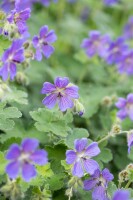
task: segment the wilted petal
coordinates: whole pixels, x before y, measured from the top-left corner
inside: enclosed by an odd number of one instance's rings
[[[18,144],[15,144],[11,145],[11,146],[7,154],[6,155],[6,159],[10,160],[14,160],[18,158],[19,157],[21,152],[20,149],[19,145]]]
[[[99,169],[99,165],[98,164],[95,160],[90,159],[82,161],[84,162],[84,167],[87,172],[91,175],[94,174],[95,170]]]
[[[76,151],[81,152],[85,149],[88,143],[88,139],[87,138],[84,138],[80,139],[76,139],[74,142],[74,144]]]
[[[22,143],[22,150],[25,152],[34,152],[35,150],[39,145],[39,141],[36,139],[32,139],[34,138],[30,139],[32,138],[27,138],[23,140]]]
[[[105,188],[101,186],[96,186],[98,187],[95,187],[92,194],[92,198],[95,200],[108,200],[106,193],[106,192]]]
[[[97,156],[100,152],[100,148],[99,150],[98,143],[96,142],[91,143],[86,149],[85,152],[86,157],[87,156],[92,157]]]
[[[106,167],[102,172],[102,175],[104,179],[108,182],[112,181],[114,178],[114,177]]]
[[[20,163],[17,161],[16,161],[9,163],[6,167],[6,172],[9,176],[10,178],[14,179],[18,176],[19,172]]]
[[[75,163],[72,170],[72,174],[75,176],[82,177],[84,175],[83,168],[81,162],[82,161],[79,161]]]
[[[54,82],[55,86],[59,88],[65,88],[69,83],[69,78],[65,77],[61,78],[63,77],[57,77]]]
[[[30,159],[34,162],[39,165],[44,165],[48,162],[47,153],[45,150],[36,150],[35,152],[31,154]]]
[[[68,97],[67,96],[64,96],[60,97],[59,101],[58,105],[59,103],[59,107],[62,112],[66,111],[68,108],[72,108],[74,105],[73,101]]]
[[[78,99],[79,98],[78,89],[80,89],[76,86],[73,86],[69,87],[69,85],[65,90],[65,94],[71,97],[72,98]]]
[[[96,186],[97,182],[97,180],[93,179],[95,180],[85,180],[84,183],[84,190],[91,190]]]
[[[48,58],[52,55],[50,54],[53,54],[54,50],[55,50],[53,46],[49,45],[43,45],[42,48],[43,55],[47,58]]]
[[[51,109],[55,106],[57,99],[57,95],[59,94],[51,94],[47,96],[43,99],[42,103],[48,108]]]
[[[28,182],[33,178],[36,176],[36,171],[34,166],[28,163],[24,163],[22,167],[22,176],[25,181]]]
[[[45,82],[43,85],[43,87],[41,91],[42,94],[48,94],[54,92],[56,89],[56,87],[52,84],[48,82]]]
[[[75,152],[72,150],[67,150],[66,153],[66,160],[67,164],[71,164],[75,162],[73,161],[75,161],[77,156]]]

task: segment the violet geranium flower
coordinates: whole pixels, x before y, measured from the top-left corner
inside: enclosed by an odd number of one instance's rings
[[[120,109],[117,113],[117,117],[118,117],[122,120],[123,120],[127,117],[129,117],[133,122],[133,94],[131,93],[127,95],[127,99],[121,98],[122,97],[118,98],[118,102],[115,103],[116,107]]]
[[[107,50],[107,55],[108,53],[106,60],[108,64],[114,64],[118,63],[121,59],[123,55],[123,54],[127,49],[128,51],[128,46],[123,42],[125,42],[124,38],[120,37],[115,41],[110,43],[109,48]]]
[[[14,41],[13,42],[10,48],[5,51],[1,59],[1,60],[3,63],[2,69],[1,67],[0,70],[0,75],[4,81],[7,80],[7,79],[10,74],[10,79],[13,80],[16,75],[17,70],[16,65],[23,62],[25,58],[24,55],[23,40],[19,39],[18,39]]]
[[[131,149],[131,148],[133,145],[133,130],[132,130],[128,132],[127,137],[128,151],[129,154]]]
[[[49,58],[54,51],[54,47],[50,44],[56,41],[57,39],[57,37],[54,31],[55,30],[48,31],[48,26],[44,25],[46,26],[44,26],[40,29],[40,33],[39,36],[34,36],[32,43],[33,41],[33,45],[36,50],[35,58],[39,61],[43,60],[42,59],[42,54],[47,58]]]
[[[64,78],[60,77],[57,77],[54,82],[54,84],[48,83],[50,82],[45,82],[41,91],[42,94],[46,94],[49,95],[45,97],[42,102],[47,108],[51,109],[56,105],[54,104],[58,103],[59,107],[62,112],[67,110],[68,108],[72,108],[74,105],[73,99],[77,99],[79,98],[78,91],[78,87],[70,83],[69,82],[69,78],[65,77]]]
[[[17,9],[12,10],[10,14],[7,18],[8,22],[11,23],[15,23],[18,29],[18,31],[20,34],[26,36],[24,35],[29,35],[28,32],[28,28],[26,24],[26,22],[30,17],[31,9],[29,8],[27,8],[23,10],[21,10],[21,6],[20,8],[16,10]]]
[[[95,170],[99,169],[99,165],[98,164],[95,160],[91,159],[92,157],[97,156],[100,152],[100,150],[97,143],[96,142],[92,142],[89,146],[88,143],[88,139],[86,138],[81,138],[83,139],[78,139],[74,141],[75,150],[67,150],[66,153],[66,160],[67,164],[73,164],[72,170],[72,174],[75,176],[82,177],[84,175],[84,171],[92,175],[95,171]]]
[[[89,180],[85,180],[84,183],[84,190],[93,190],[92,195],[92,199],[95,200],[108,200],[107,191],[107,187],[109,182],[113,180],[114,177],[113,176],[109,171],[109,170],[105,168],[104,170],[100,172],[100,171],[98,168],[90,178]]]
[[[12,10],[14,9],[15,5],[15,0],[4,0],[0,6],[1,9],[7,13],[8,13]]]
[[[133,50],[130,51],[126,52],[125,52],[122,57],[118,64],[117,68],[118,68],[119,73],[122,73],[120,74],[125,73],[128,75],[133,75]]]
[[[19,173],[22,173],[22,178],[27,182],[29,181],[36,176],[36,170],[34,164],[43,165],[44,165],[48,162],[47,153],[45,150],[38,150],[37,148],[39,144],[38,140],[37,139],[33,139],[27,138],[22,141],[21,146],[20,146],[17,144],[15,144],[11,145],[9,150],[6,156],[6,159],[11,161],[10,162],[6,168],[6,172],[9,176],[10,178],[14,179],[18,177]]]
[[[119,2],[119,0],[104,0],[104,4],[108,6],[114,5],[115,4]]]
[[[133,16],[131,16],[128,21],[124,28],[124,37],[127,39],[132,39],[133,37]]]
[[[112,200],[129,200],[130,198],[130,192],[126,190],[122,189],[120,189],[115,192]]]
[[[89,38],[84,39],[81,45],[81,47],[85,49],[86,50],[86,54],[90,57],[92,57],[97,54],[101,57],[105,57],[106,56],[107,48],[108,48],[110,39],[108,35],[104,35],[102,36],[99,31],[91,31],[89,34]]]

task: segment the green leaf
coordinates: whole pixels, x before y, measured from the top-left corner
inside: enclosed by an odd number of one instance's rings
[[[50,179],[47,180],[47,184],[49,184],[50,190],[54,191],[58,190],[62,188],[64,184],[64,179],[65,175],[63,174],[57,174],[53,175]]]
[[[53,172],[50,168],[50,163],[47,164],[43,166],[37,166],[37,168],[38,174],[46,178],[49,177],[51,177],[53,174]]]
[[[90,135],[89,134],[87,130],[82,128],[74,128],[71,133],[69,133],[65,141],[65,143],[69,148],[73,148],[74,147],[74,143],[75,139],[86,138]]]
[[[5,172],[5,167],[7,163],[7,161],[6,160],[3,152],[0,152],[0,175],[3,175]]]
[[[112,197],[114,193],[117,189],[116,185],[112,182],[109,182],[107,192],[108,190],[108,194],[110,198]]]
[[[67,121],[65,115],[61,114],[63,113],[59,111],[54,112],[54,111],[43,108],[39,108],[38,111],[36,111],[30,112],[30,114],[35,121],[36,121],[35,125],[36,127],[39,131],[49,133],[49,132],[58,136],[66,137],[67,135],[68,130],[70,129],[67,124],[69,122],[68,118]],[[71,120],[71,114],[70,116],[70,122]]]
[[[113,159],[113,157],[110,149],[104,148],[105,149],[101,149],[101,153],[95,158],[99,160],[100,160],[105,163],[107,163]]]
[[[5,37],[1,35],[0,36],[0,55],[2,55],[5,50],[10,47],[11,43],[11,41],[10,41]]]

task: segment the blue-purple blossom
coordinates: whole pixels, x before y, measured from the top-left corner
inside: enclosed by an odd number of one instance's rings
[[[2,4],[0,6],[1,9],[7,13],[8,13],[12,10],[14,9],[15,4],[15,0],[3,0]]]
[[[38,2],[45,6],[49,6],[50,4],[50,0],[33,0],[33,2]],[[55,3],[57,3],[58,0],[51,0]]]
[[[67,164],[72,164],[72,174],[75,176],[81,177],[85,175],[84,174],[85,171],[90,174],[94,174],[95,170],[99,169],[99,165],[98,164],[95,160],[91,159],[92,157],[97,156],[100,152],[100,148],[99,150],[98,143],[96,142],[92,142],[89,146],[88,144],[88,140],[87,138],[84,138],[80,139],[76,139],[74,142],[74,144],[75,150],[67,150],[66,153],[66,160]]]
[[[51,109],[56,105],[54,104],[58,103],[59,108],[62,112],[68,110],[66,109],[71,108],[75,105],[74,104],[73,100],[79,98],[78,90],[78,87],[74,85],[69,82],[69,78],[65,77],[64,78],[60,77],[57,77],[54,82],[54,84],[48,83],[50,82],[45,82],[41,91],[42,94],[47,94],[47,96],[43,99],[42,103],[48,108]]]
[[[127,139],[128,149],[128,153],[130,153],[131,148],[133,145],[133,130],[132,130],[128,132],[127,135]]]
[[[133,122],[133,94],[131,93],[129,94],[128,94],[126,99],[122,98],[123,97],[118,98],[118,102],[115,103],[116,107],[120,109],[117,113],[117,117],[118,117],[122,120],[123,120],[127,117],[129,117]]]
[[[7,18],[8,22],[12,24],[13,23],[15,23],[16,24],[18,28],[18,32],[22,35],[27,35],[28,33],[28,28],[26,24],[26,22],[30,17],[30,12],[31,12],[30,8],[26,8],[25,10],[20,10],[22,9],[16,10],[12,10],[10,14]]]
[[[92,195],[92,199],[95,200],[107,200],[109,199],[107,195],[107,187],[109,182],[113,180],[114,177],[113,176],[108,169],[105,168],[103,171],[100,171],[98,168],[94,173],[90,178],[90,179],[84,181],[84,190],[93,190]]]
[[[109,47],[107,51],[107,56],[106,60],[108,64],[114,64],[118,63],[121,59],[123,55],[124,52],[128,50],[128,47],[125,43],[125,42],[124,38],[120,37],[115,41],[110,43]]]
[[[123,34],[126,39],[132,39],[133,37],[133,16],[131,16],[128,21],[124,28],[124,34]]]
[[[122,73],[120,74],[125,73],[128,75],[133,75],[133,50],[129,51],[128,51],[123,54],[120,61],[119,62],[117,66],[119,73]]]
[[[119,2],[119,0],[104,0],[104,4],[110,6],[115,4]]]
[[[47,58],[49,58],[54,51],[54,47],[50,44],[56,41],[57,39],[57,37],[54,31],[54,30],[49,31],[48,28],[48,26],[44,25],[46,26],[43,26],[40,30],[39,36],[34,36],[33,41],[33,45],[36,50],[35,58],[39,61],[43,60],[42,59],[42,54]]]
[[[130,198],[130,192],[128,190],[120,189],[115,192],[113,197],[112,200],[129,200]]]
[[[16,65],[23,62],[25,59],[24,55],[23,40],[19,39],[18,39],[14,41],[13,42],[10,48],[7,49],[4,53],[1,59],[2,63],[3,61],[3,65],[0,69],[0,75],[4,81],[7,80],[8,76],[10,76],[10,79],[13,80],[16,75],[17,71],[17,69]]]
[[[107,52],[107,49],[109,45],[110,39],[108,35],[103,35],[103,37],[99,31],[91,31],[89,34],[89,38],[85,38],[83,41],[81,45],[81,47],[85,49],[86,51],[87,56],[92,57],[97,54],[101,57],[105,57]]]
[[[27,182],[29,181],[36,176],[37,173],[35,168],[34,164],[43,165],[44,165],[48,162],[47,153],[45,150],[41,150],[37,149],[39,145],[39,141],[36,139],[25,138],[22,142],[20,147],[18,144],[12,144],[10,147],[8,152],[5,158],[11,162],[6,166],[6,172],[9,176],[10,178],[14,179],[18,177],[21,172],[22,174],[22,178]]]

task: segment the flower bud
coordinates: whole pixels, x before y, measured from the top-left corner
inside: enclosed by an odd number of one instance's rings
[[[124,182],[128,180],[129,178],[129,174],[127,170],[124,170],[120,172],[119,175],[119,180],[120,182]]]
[[[24,73],[20,72],[18,72],[16,76],[16,79],[17,83],[18,83],[25,86],[29,84],[29,80],[28,79],[25,75]]]
[[[73,110],[74,114],[79,114],[77,115],[81,116],[85,113],[85,109],[83,105],[83,104],[80,103],[78,99],[74,100],[74,106]]]
[[[119,134],[121,131],[121,126],[117,124],[115,124],[114,126],[113,124],[111,131],[112,135]]]
[[[105,96],[102,100],[101,104],[104,106],[109,107],[112,105],[112,101],[111,97],[107,96]]]

